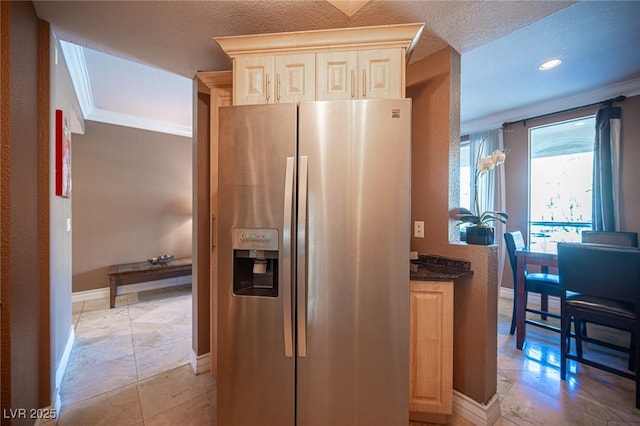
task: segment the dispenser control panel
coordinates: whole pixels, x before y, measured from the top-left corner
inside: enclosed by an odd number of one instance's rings
[[[269,228],[234,228],[232,231],[233,249],[240,250],[265,250],[278,251],[278,230]]]

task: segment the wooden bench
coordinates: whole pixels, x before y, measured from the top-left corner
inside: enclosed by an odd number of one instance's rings
[[[114,309],[116,295],[118,286],[155,280],[173,278],[192,274],[192,258],[172,259],[169,263],[155,265],[147,261],[123,264],[111,265],[108,270],[108,274],[110,287],[110,307]]]

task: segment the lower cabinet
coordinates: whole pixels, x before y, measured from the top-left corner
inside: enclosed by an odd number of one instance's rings
[[[453,313],[454,306],[453,293],[453,281],[410,281],[410,397],[409,404],[411,420],[431,422],[436,423],[445,422],[448,415],[452,414],[453,382]]]

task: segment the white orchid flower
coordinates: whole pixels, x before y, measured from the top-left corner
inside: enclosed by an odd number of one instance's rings
[[[481,173],[485,173],[494,168],[495,164],[494,160],[490,157],[479,158],[477,165],[477,170]]]
[[[495,149],[491,154],[491,158],[496,166],[501,164],[505,162],[506,158],[506,153],[498,149]]]

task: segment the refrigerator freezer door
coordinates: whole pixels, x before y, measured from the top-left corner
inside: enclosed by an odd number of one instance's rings
[[[297,425],[304,426],[348,425],[408,425],[409,354],[409,272],[407,254],[410,247],[410,100],[301,102],[299,113],[299,155],[308,159],[308,197],[298,203],[307,203],[306,240],[298,243],[298,250],[307,249],[306,281],[298,282],[298,295],[306,289],[306,342],[298,342],[306,348],[306,356],[299,356],[297,376]]]
[[[294,424],[294,358],[292,354],[292,338],[285,342],[285,317],[292,323],[292,312],[286,313],[285,295],[291,296],[291,292],[283,291],[282,284],[291,274],[291,270],[285,272],[282,248],[288,246],[281,238],[291,235],[291,229],[283,229],[286,204],[290,210],[294,209],[293,201],[285,204],[285,194],[294,197],[293,188],[285,189],[285,182],[287,174],[292,186],[294,182],[297,110],[295,103],[264,106],[220,107],[219,153],[219,230],[218,317],[218,342],[214,342],[217,346],[218,356],[217,422],[218,426],[247,426],[252,425],[285,426]],[[233,229],[245,229],[260,228],[278,231],[278,286],[277,297],[244,296],[233,295]],[[285,343],[289,346],[287,357]]]

